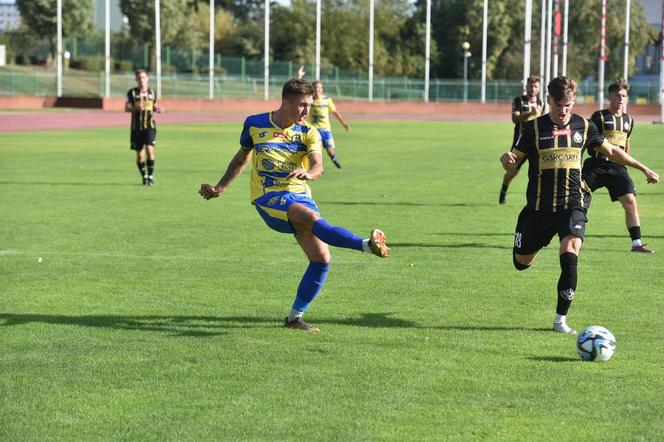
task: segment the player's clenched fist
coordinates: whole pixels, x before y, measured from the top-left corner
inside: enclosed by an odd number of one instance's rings
[[[518,158],[514,153],[510,152],[506,152],[500,157],[500,161],[503,166],[504,170],[513,170],[516,166]]]
[[[214,186],[207,184],[201,184],[201,186],[198,193],[205,199],[207,200],[218,197],[219,196],[219,192]]]

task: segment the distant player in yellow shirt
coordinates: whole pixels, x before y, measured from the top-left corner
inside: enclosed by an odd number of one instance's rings
[[[226,191],[235,178],[239,176],[251,160],[253,164],[250,182],[252,203],[266,224],[277,232],[293,234],[309,261],[309,265],[301,281],[291,310],[283,326],[310,332],[319,332],[318,328],[303,321],[302,316],[322,288],[329,270],[330,256],[329,245],[371,253],[381,257],[388,257],[389,251],[383,231],[372,229],[369,239],[360,237],[342,227],[332,225],[320,215],[307,181],[317,180],[323,174],[323,162],[320,137],[317,131],[305,120],[311,107],[315,88],[304,79],[291,79],[283,85],[281,106],[278,110],[250,116],[246,118],[240,138],[240,148],[231,161],[225,173],[217,185],[202,184],[199,191],[200,195],[207,200],[218,197]],[[270,258],[276,262],[281,262],[279,252],[275,251]]]
[[[344,128],[348,131],[351,129],[337,110],[335,105],[332,99],[324,94],[323,85],[321,81],[315,81],[313,84],[315,91],[311,108],[311,113],[309,120],[313,126],[317,129],[320,134],[323,146],[334,164],[337,168],[341,168],[341,164],[336,155],[336,150],[333,136],[331,130],[330,117],[330,113],[334,114]]]

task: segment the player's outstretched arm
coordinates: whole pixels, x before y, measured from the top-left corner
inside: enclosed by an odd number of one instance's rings
[[[323,161],[322,154],[315,152],[317,153],[311,153],[308,155],[309,163],[309,169],[305,170],[300,168],[292,170],[289,174],[287,178],[293,178],[305,180],[317,180],[323,173]]]
[[[350,131],[351,129],[350,127],[345,121],[341,115],[338,111],[334,111],[333,113],[335,116],[345,129],[346,131]]]
[[[647,179],[647,183],[657,183],[660,175],[638,161],[618,146],[616,146],[605,140],[603,144],[595,149],[600,151],[610,159],[615,162],[623,165],[632,167],[643,172]]]
[[[230,185],[234,181],[236,177],[240,175],[250,160],[252,151],[248,150],[240,149],[235,155],[229,164],[225,173],[216,186],[213,186],[209,184],[202,184],[199,190],[199,194],[205,199],[208,200],[220,196]]]

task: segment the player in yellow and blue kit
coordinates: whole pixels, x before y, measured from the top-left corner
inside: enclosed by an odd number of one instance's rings
[[[251,200],[259,214],[270,228],[279,232],[293,234],[309,260],[309,265],[300,283],[290,313],[283,323],[286,327],[319,333],[319,329],[304,322],[301,317],[322,288],[329,270],[330,255],[328,245],[354,249],[374,254],[380,257],[387,257],[389,253],[384,233],[376,228],[372,230],[369,238],[362,238],[341,227],[333,226],[321,217],[319,209],[313,199],[307,181],[319,179],[323,172],[321,143],[319,134],[305,119],[311,107],[314,90],[310,83],[302,79],[291,79],[283,85],[281,107],[275,111],[246,117],[240,140],[240,149],[231,161],[225,173],[217,185],[202,184],[198,194],[208,200],[219,196],[226,191],[235,178],[242,173],[249,161],[254,162],[251,177]]]
[[[320,134],[323,146],[334,164],[337,168],[341,168],[341,164],[336,155],[336,150],[333,136],[331,131],[330,112],[335,116],[346,130],[350,132],[350,126],[346,123],[341,115],[337,110],[333,100],[329,97],[323,94],[324,90],[321,81],[315,81],[313,85],[315,89],[314,99],[311,108],[311,115],[309,120],[313,126],[317,129]]]

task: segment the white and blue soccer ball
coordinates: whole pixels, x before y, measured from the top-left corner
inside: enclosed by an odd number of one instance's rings
[[[590,326],[585,329],[578,335],[577,342],[577,350],[580,357],[585,361],[607,361],[612,357],[616,349],[616,340],[613,334],[606,328],[599,326]]]

